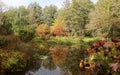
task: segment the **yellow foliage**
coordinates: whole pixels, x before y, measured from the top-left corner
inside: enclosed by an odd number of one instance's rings
[[[59,36],[63,35],[67,35],[66,30],[65,22],[61,20],[57,19],[56,19],[53,25],[54,25],[51,29],[51,33]]]
[[[50,26],[49,26],[46,24],[42,24],[38,26],[36,30],[37,33],[40,37],[45,38],[50,32]]]
[[[81,60],[79,65],[81,69],[82,68],[84,67],[84,62],[85,61]]]

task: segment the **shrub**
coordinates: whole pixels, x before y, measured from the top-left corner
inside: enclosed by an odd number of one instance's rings
[[[24,68],[26,65],[26,61],[24,57],[24,54],[20,52],[10,51],[2,51],[1,49],[0,54],[0,59],[1,57],[0,61],[0,65],[1,71],[21,71],[23,68],[24,70]]]
[[[12,29],[12,24],[7,20],[5,20],[3,24],[3,25],[0,26],[0,34],[5,35],[11,34],[13,32]]]
[[[8,39],[4,37],[0,37],[0,48],[3,48],[4,47],[8,44],[9,40]]]
[[[22,28],[24,29],[20,29],[18,32],[18,36],[20,39],[21,40],[25,42],[31,41],[35,36],[35,33],[33,29],[31,28]]]
[[[109,75],[111,73],[113,75],[118,72],[119,74],[120,72],[120,65],[119,67],[120,63],[120,51],[119,49],[120,45],[120,41],[119,41],[116,39],[111,39],[110,41],[102,40],[98,40],[100,41],[93,42],[89,48],[87,48],[87,56],[83,59],[85,60],[81,60],[80,63],[80,68],[84,70],[86,72],[90,74],[90,73],[94,73],[91,75],[99,75],[97,74],[104,75]],[[88,65],[90,66],[87,66]]]
[[[7,34],[11,34],[13,32],[12,29],[12,24],[8,21],[7,20],[3,26],[3,27],[5,31],[6,36]]]

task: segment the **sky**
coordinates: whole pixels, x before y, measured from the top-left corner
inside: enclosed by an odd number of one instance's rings
[[[62,6],[63,1],[66,1],[64,0],[0,0],[0,4],[2,2],[9,7],[18,7],[22,5],[27,6],[31,3],[35,2],[40,3],[38,4],[44,8],[47,4],[48,7],[50,4],[53,4],[57,6],[59,8],[63,7]],[[95,4],[97,0],[90,0],[93,1]]]

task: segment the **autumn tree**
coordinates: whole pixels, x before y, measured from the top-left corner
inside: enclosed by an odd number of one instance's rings
[[[63,36],[68,34],[66,30],[65,22],[61,20],[57,19],[56,19],[52,27],[51,28],[51,34],[59,36]]]
[[[42,24],[38,26],[36,30],[36,31],[40,38],[44,39],[44,40],[48,38],[49,38],[50,28],[51,27],[46,24]]]

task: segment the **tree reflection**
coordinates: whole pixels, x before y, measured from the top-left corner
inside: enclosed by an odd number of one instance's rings
[[[50,49],[51,55],[55,64],[58,65],[62,64],[64,61],[65,61],[68,49],[68,47],[62,46],[55,46]]]
[[[79,72],[83,73],[80,71],[79,65],[79,61],[82,59],[83,59],[85,53],[85,49],[82,47],[78,48],[72,48],[71,51],[70,49],[68,53],[64,64],[72,74],[72,75],[76,75],[81,73]]]
[[[56,65],[55,65],[51,56],[47,59],[43,60],[42,66],[46,69],[50,70],[51,71],[56,69]]]
[[[53,59],[56,65],[60,67],[61,69],[61,74],[64,75],[80,75],[78,74],[84,75],[84,72],[81,71],[79,67],[79,64],[80,60],[84,58],[85,52],[85,48],[81,47],[76,46],[78,47],[70,47],[58,46],[54,46],[56,47],[52,47],[51,52]]]

